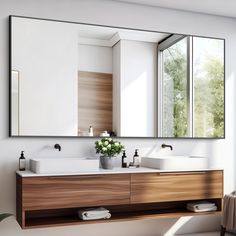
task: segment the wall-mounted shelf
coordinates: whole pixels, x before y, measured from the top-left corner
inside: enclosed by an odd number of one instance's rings
[[[221,214],[223,190],[223,171],[216,171],[192,172],[186,174],[176,173],[164,175],[159,175],[156,173],[134,174],[120,174],[79,176],[41,177],[22,177],[17,174],[17,220],[23,229],[32,228],[72,225],[80,224],[103,223],[123,221],[151,219],[212,214]],[[101,220],[83,221],[78,218],[78,210],[90,207],[96,207],[102,206],[110,210],[112,217],[107,220]],[[208,200],[215,203],[218,210],[215,212],[209,212],[195,213],[186,210],[186,203],[198,200]]]

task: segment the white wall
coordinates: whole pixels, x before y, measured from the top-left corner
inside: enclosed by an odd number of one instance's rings
[[[235,188],[235,134],[235,105],[236,95],[235,91],[236,69],[235,57],[236,53],[236,20],[234,19],[175,11],[107,1],[53,0],[43,0],[39,1],[33,0],[0,0],[0,63],[1,67],[0,74],[0,211],[15,212],[15,177],[14,172],[17,168],[18,159],[20,150],[26,150],[26,157],[50,156],[67,157],[93,155],[94,139],[62,138],[8,138],[8,124],[9,120],[8,109],[8,15],[12,14],[93,23],[135,28],[194,34],[216,37],[222,37],[226,39],[226,139],[222,140],[173,140],[141,139],[121,139],[126,146],[128,156],[131,157],[135,148],[141,148],[142,152],[148,153],[159,149],[162,142],[171,143],[174,147],[173,154],[182,155],[205,155],[209,157],[209,167],[220,166],[225,169],[225,191],[229,192]],[[0,225],[0,234],[6,236],[50,236],[101,235],[106,236],[111,235],[144,236],[173,235],[171,231],[178,220],[180,232],[192,232],[217,229],[219,225],[219,217],[199,217],[163,220],[150,220],[134,222],[127,222],[54,228],[29,230],[22,231],[13,218],[7,220]],[[51,148],[57,141],[62,147],[61,153],[55,151]]]
[[[78,70],[83,71],[95,72],[106,73],[112,73],[112,49],[111,47],[99,46],[91,45],[79,44],[78,51]]]
[[[12,48],[12,69],[19,72],[19,104],[20,108],[19,119],[19,131],[20,135],[63,136],[76,136],[78,131],[77,108],[77,56],[77,48],[78,50],[76,25],[56,22],[19,18],[14,17],[12,20],[13,27],[12,28]]]
[[[120,68],[121,72],[120,79],[120,85],[121,92],[120,96],[121,102],[120,119],[120,132],[119,136],[128,137],[154,137],[156,133],[155,130],[155,95],[157,91],[156,86],[157,75],[156,71],[157,65],[157,44],[145,42],[125,40],[121,40],[121,63]]]

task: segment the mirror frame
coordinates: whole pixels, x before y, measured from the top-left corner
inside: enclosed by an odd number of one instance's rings
[[[152,30],[136,28],[132,28],[117,26],[88,23],[81,22],[67,21],[51,19],[34,17],[15,15],[9,15],[9,76],[9,106],[8,104],[9,110],[9,124],[8,128],[9,132],[9,137],[26,138],[26,137],[31,138],[80,138],[99,139],[99,136],[60,136],[28,135],[12,135],[12,96],[11,92],[12,80],[12,27],[12,18],[15,17],[28,19],[48,21],[61,22],[61,23],[76,24],[94,26],[113,28],[138,31],[156,33],[176,34],[186,36],[193,36],[203,38],[216,39],[223,40],[224,54],[224,133],[223,137],[186,137],[129,137],[114,137],[120,139],[169,139],[178,140],[185,139],[190,140],[194,139],[198,140],[210,140],[225,139],[225,117],[226,107],[225,100],[226,80],[225,82],[226,66],[225,64],[226,60],[226,52],[225,48],[226,40],[225,38],[221,38],[208,36],[190,34],[186,34],[174,32],[169,32]],[[157,90],[158,88],[158,82],[157,84]]]

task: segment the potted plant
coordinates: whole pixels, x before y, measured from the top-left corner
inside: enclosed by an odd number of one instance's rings
[[[12,216],[12,214],[8,213],[4,213],[0,214],[0,222],[4,220],[6,218]]]
[[[104,169],[112,169],[113,167],[113,162],[114,156],[115,156],[121,153],[122,149],[124,149],[124,146],[118,141],[116,141],[111,138],[102,138],[102,139],[95,142],[95,146],[96,152],[97,154],[101,154],[100,159],[101,167]]]

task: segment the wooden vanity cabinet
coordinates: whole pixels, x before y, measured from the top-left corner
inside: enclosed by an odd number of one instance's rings
[[[219,214],[221,211],[223,192],[223,171],[219,170],[213,171],[166,172],[115,174],[65,176],[23,177],[17,174],[16,194],[17,200],[17,220],[22,228],[31,228],[55,226],[77,224],[130,220],[177,217],[184,216],[204,214]],[[110,220],[83,221],[78,218],[78,210],[90,207],[98,207],[103,206],[110,210],[112,216]],[[186,205],[189,201],[208,200],[216,203],[218,208],[217,212],[195,213],[186,210]]]
[[[22,205],[24,210],[56,209],[61,208],[86,207],[94,206],[111,205],[129,204],[130,200],[130,180],[129,175],[87,175],[83,176],[65,176],[43,177],[22,178]]]
[[[222,198],[223,194],[223,175],[222,171],[201,171],[197,172],[167,172],[159,173],[137,174],[131,174],[131,203],[139,203],[162,202],[174,201],[211,199]]]

